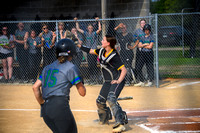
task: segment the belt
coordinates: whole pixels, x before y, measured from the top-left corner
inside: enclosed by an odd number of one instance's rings
[[[55,98],[63,98],[68,101],[70,100],[70,97],[68,96],[51,96],[47,98],[45,98],[45,103],[47,103],[51,100]]]

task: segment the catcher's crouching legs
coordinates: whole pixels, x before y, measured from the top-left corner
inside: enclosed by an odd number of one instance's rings
[[[100,96],[98,96],[97,100],[96,98],[96,103],[98,108],[98,112],[100,124],[109,124],[108,121],[109,120],[113,119],[112,118],[112,115],[109,107],[106,107],[106,100]]]
[[[116,127],[116,130],[119,126],[121,128],[120,126],[124,125],[128,123],[128,119],[125,110],[124,112],[117,101],[117,99],[114,93],[115,92],[109,92],[107,100],[110,107],[112,111],[115,118],[116,123],[113,127],[114,131]],[[118,130],[120,131],[124,131],[125,129],[125,127],[123,127],[123,129]]]

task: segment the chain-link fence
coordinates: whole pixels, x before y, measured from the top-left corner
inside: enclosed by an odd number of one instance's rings
[[[75,20],[38,21],[18,21],[0,22],[1,28],[1,35],[0,39],[1,43],[0,51],[1,55],[1,78],[2,76],[1,82],[21,83],[34,82],[45,66],[56,60],[54,46],[61,38],[68,38],[74,41],[95,49],[101,47],[102,36],[106,34],[114,35],[117,39],[117,44],[116,48],[120,55],[128,71],[126,78],[126,84],[135,84],[141,81],[144,82],[149,80],[154,81],[157,86],[159,85],[158,79],[159,81],[158,74],[161,78],[170,77],[185,77],[183,78],[199,77],[200,73],[198,72],[200,64],[199,55],[200,37],[198,32],[199,30],[199,26],[200,14],[196,13],[192,14],[177,14],[155,15],[144,17],[119,18],[109,19],[99,19],[98,21],[94,19],[86,20]],[[101,84],[103,80],[97,56],[93,55],[88,55],[77,48],[78,55],[71,61],[77,65],[86,83],[93,84]],[[141,19],[145,19],[151,26],[151,36],[149,40],[142,37],[144,32],[139,33]],[[154,42],[153,49],[134,47],[137,41],[142,44]]]
[[[186,13],[184,14],[163,14],[158,15],[158,35],[159,57],[159,72],[160,76],[164,78],[168,77],[175,78],[199,78],[200,76],[200,42],[200,14],[198,13]]]

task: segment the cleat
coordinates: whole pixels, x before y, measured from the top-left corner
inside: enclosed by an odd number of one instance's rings
[[[113,125],[113,129],[118,127],[119,125],[120,127],[120,123],[115,123],[115,125]]]
[[[114,128],[113,128],[112,132],[115,133],[119,133],[125,131],[127,129],[123,126],[125,125],[118,124],[118,126]]]

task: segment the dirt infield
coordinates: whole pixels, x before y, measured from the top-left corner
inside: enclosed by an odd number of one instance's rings
[[[123,109],[128,113],[129,123],[126,127],[126,133],[143,133],[154,132],[181,131],[186,132],[184,131],[200,132],[200,79],[184,80],[178,80],[168,79],[163,81],[162,80],[161,88],[149,87],[140,87],[126,86],[119,97],[133,96],[133,100],[123,100],[119,101],[119,102]],[[36,101],[32,91],[32,85],[8,85],[0,84],[0,133],[47,133],[51,132],[45,124],[40,116],[40,107]],[[100,90],[101,86],[99,84],[94,86],[86,86],[87,90],[87,93],[85,97],[79,96],[77,91],[74,86],[71,90],[71,96],[70,105],[76,121],[79,133],[108,133],[112,131],[112,125],[114,124],[114,120],[110,120],[110,125],[99,125],[95,120],[98,118],[96,110],[96,105],[95,100]]]

